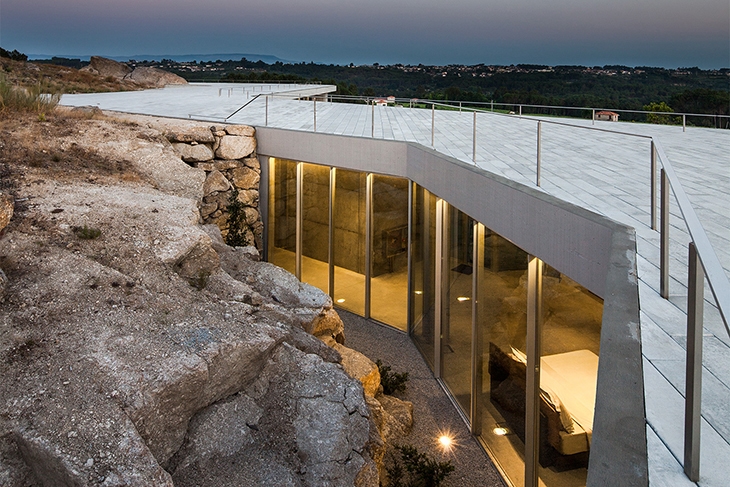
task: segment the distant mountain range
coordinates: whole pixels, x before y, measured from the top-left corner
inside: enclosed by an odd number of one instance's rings
[[[220,60],[224,61],[233,60],[238,60],[245,58],[249,61],[262,61],[271,64],[278,62],[287,63],[291,63],[295,61],[285,60],[272,55],[268,55],[244,53],[221,53],[217,54],[187,54],[177,55],[169,54],[159,55],[141,54],[129,56],[103,56],[121,62],[126,62],[130,60],[143,61],[159,61],[163,59],[170,59],[177,62],[189,62],[193,61],[204,62]],[[88,61],[92,55],[86,55],[82,56],[78,55],[40,54],[28,54],[28,58],[32,60],[49,59],[56,57],[74,59],[79,59],[83,61]]]

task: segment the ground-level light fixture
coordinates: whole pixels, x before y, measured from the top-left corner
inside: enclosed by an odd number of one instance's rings
[[[469,301],[470,299],[469,297],[463,296],[459,296],[458,298],[457,296],[457,301],[462,302]]]
[[[493,429],[493,433],[498,436],[506,436],[508,433],[509,435],[509,430],[507,428],[498,426]]]
[[[344,298],[340,298],[335,301],[338,303],[344,303],[345,301],[345,299]]]

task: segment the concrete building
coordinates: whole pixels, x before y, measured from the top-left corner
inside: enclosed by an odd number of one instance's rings
[[[730,334],[724,319],[730,294],[727,278],[730,262],[727,156],[730,133],[721,130],[628,124],[605,126],[586,121],[305,101],[297,98],[324,97],[334,87],[310,86],[190,85],[143,92],[63,96],[62,103],[137,113],[256,125],[262,174],[261,199],[266,228],[266,258],[330,294],[338,307],[407,332],[508,485],[698,485],[725,486],[724,467],[730,459]],[[685,362],[698,364],[688,385],[704,380],[702,404],[692,407],[699,449],[684,451]],[[695,262],[687,257],[689,247],[698,249],[710,285],[694,286]],[[705,305],[698,335],[687,331],[699,303]],[[685,358],[705,340],[706,357],[696,362]],[[705,298],[686,299],[708,286]]]

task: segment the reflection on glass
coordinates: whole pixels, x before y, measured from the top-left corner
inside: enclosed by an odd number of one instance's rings
[[[334,300],[336,305],[360,315],[364,315],[365,283],[366,202],[366,173],[341,169],[337,169],[335,179],[334,214]]]
[[[372,222],[373,228],[371,283],[371,317],[405,331],[407,326],[408,256],[408,181],[401,178],[377,175],[373,175],[372,196]]]
[[[269,228],[268,249],[269,261],[295,274],[296,230],[296,162],[287,160],[273,158],[270,162],[269,219]]]
[[[524,464],[526,361],[525,355],[527,315],[527,254],[504,238],[486,228],[483,241],[483,259],[480,263],[477,286],[477,316],[482,346],[483,361],[481,407],[481,438],[488,446],[503,470],[515,486],[524,484]]]
[[[412,337],[433,370],[434,355],[434,337],[436,293],[435,280],[436,218],[436,197],[423,188],[414,184],[413,199],[413,207],[412,246],[411,252],[412,258],[412,294],[409,299],[412,312]]]
[[[301,280],[328,292],[329,278],[329,195],[330,168],[325,166],[310,164],[303,164],[302,201],[302,273]]]
[[[547,486],[585,486],[593,423],[603,305],[602,300],[552,267],[546,266],[543,281],[543,304],[542,349],[540,378],[541,396],[540,407],[541,417],[540,440],[540,480]]]
[[[442,362],[442,378],[468,418],[470,413],[471,389],[472,302],[473,244],[473,232],[475,221],[455,208],[449,207],[445,231],[448,236],[444,253],[444,281],[442,319],[442,340],[441,344]]]

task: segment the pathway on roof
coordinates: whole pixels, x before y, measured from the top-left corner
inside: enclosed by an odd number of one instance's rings
[[[598,121],[543,117],[541,187],[547,193],[609,217],[636,229],[648,440],[651,485],[694,485],[682,474],[684,367],[686,339],[687,247],[689,237],[674,199],[670,199],[670,300],[659,297],[659,233],[650,229],[650,144],[649,139],[550,124],[555,121],[655,137],[664,148],[717,253],[726,274],[730,274],[730,131],[689,127],[683,133],[681,127]],[[433,148],[470,164],[474,158],[472,113],[453,111],[371,106],[309,101],[260,97],[253,101],[253,85],[210,85],[192,85],[139,92],[63,96],[62,103],[68,105],[98,105],[103,109],[172,117],[205,119],[220,122],[247,102],[251,102],[228,122],[310,131],[319,132],[410,141],[432,147],[432,114],[434,119]],[[701,486],[726,486],[726,468],[730,461],[730,339],[706,285],[703,384]],[[486,170],[531,186],[535,186],[537,143],[537,118],[481,113],[477,115],[476,164]]]

